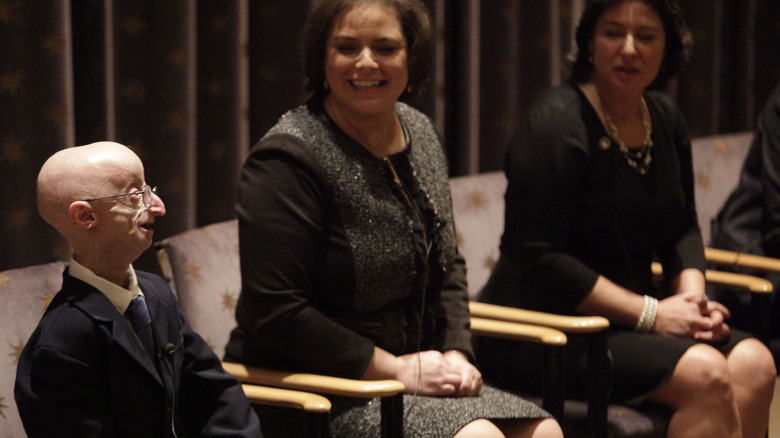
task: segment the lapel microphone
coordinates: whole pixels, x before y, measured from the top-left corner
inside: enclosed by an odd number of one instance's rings
[[[175,352],[175,346],[171,343],[166,343],[162,351],[158,356],[160,358],[166,357],[168,360],[172,360],[173,356]]]

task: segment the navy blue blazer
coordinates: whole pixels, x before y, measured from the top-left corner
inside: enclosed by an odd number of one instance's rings
[[[248,402],[238,381],[222,369],[220,360],[202,338],[192,330],[165,281],[154,274],[137,271],[139,285],[145,296],[152,320],[157,356],[155,362],[150,358],[132,329],[105,295],[88,284],[71,276],[65,269],[62,288],[47,309],[23,350],[18,363],[15,387],[15,398],[27,435],[33,437],[262,437],[259,420]]]

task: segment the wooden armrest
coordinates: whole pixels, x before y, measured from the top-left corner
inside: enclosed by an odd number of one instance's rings
[[[771,294],[773,290],[773,286],[771,282],[762,278],[746,275],[707,269],[705,273],[706,282],[734,289],[746,291],[753,293],[767,294]],[[654,275],[663,275],[663,270],[661,264],[657,262],[652,262],[652,269]]]
[[[473,321],[474,317],[529,324],[557,329],[565,333],[592,333],[606,330],[609,326],[609,322],[606,318],[595,316],[566,316],[522,309],[478,302],[470,300],[469,307]]]
[[[780,272],[780,259],[769,257],[743,253],[713,248],[705,248],[705,256],[707,261],[714,264],[727,266],[753,269],[770,272]]]
[[[283,388],[342,396],[363,398],[384,397],[392,396],[402,392],[405,388],[402,382],[394,380],[355,380],[314,374],[286,372],[266,369],[228,362],[223,362],[223,368],[242,382]]]
[[[489,337],[540,343],[547,345],[558,346],[564,346],[567,341],[566,335],[562,331],[547,327],[526,324],[474,317],[472,316],[470,320],[471,331],[476,335]]]
[[[255,404],[278,406],[302,410],[307,412],[322,413],[330,412],[331,404],[329,400],[321,395],[286,389],[274,388],[249,384],[242,384],[242,387],[250,403]]]

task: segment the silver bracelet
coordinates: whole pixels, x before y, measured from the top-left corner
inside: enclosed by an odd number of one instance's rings
[[[652,331],[656,319],[658,307],[658,300],[655,298],[645,294],[644,299],[644,304],[642,312],[638,321],[635,327],[635,331],[648,332]]]

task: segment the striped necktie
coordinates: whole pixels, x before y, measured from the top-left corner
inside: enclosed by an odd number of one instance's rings
[[[151,318],[145,301],[143,296],[139,295],[131,301],[126,313],[130,319],[134,329],[137,335],[150,357],[154,362],[154,343],[152,335]]]

